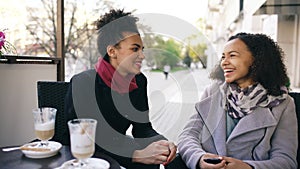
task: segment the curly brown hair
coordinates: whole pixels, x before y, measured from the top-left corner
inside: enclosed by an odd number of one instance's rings
[[[244,42],[254,58],[254,62],[250,68],[249,72],[254,81],[258,82],[267,90],[268,94],[276,96],[283,94],[283,91],[279,89],[289,83],[289,79],[287,73],[286,68],[283,61],[284,53],[281,47],[273,40],[268,36],[264,34],[256,34],[246,33],[242,32],[232,36],[227,40],[230,41],[234,39],[239,39]],[[210,75],[210,78],[224,81],[223,71],[221,68],[219,63],[214,70]]]
[[[138,18],[131,15],[131,12],[124,12],[124,9],[112,9],[107,13],[106,13],[99,18],[95,23],[97,28],[98,34],[97,40],[98,50],[100,54],[105,60],[109,62],[108,56],[107,56],[106,52],[107,46],[112,45],[117,46],[118,44],[124,37],[122,33],[127,32],[139,33],[136,22],[138,21]]]

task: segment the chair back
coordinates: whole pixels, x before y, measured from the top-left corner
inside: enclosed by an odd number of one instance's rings
[[[300,93],[295,92],[291,92],[288,94],[292,97],[293,97],[295,103],[296,111],[297,118],[298,124],[298,144],[297,159],[297,160],[299,164],[300,162],[300,151],[299,144],[300,128]],[[300,167],[300,166],[298,163],[298,168],[299,169]]]
[[[63,135],[65,130],[67,130],[66,125],[65,126],[66,121],[64,115],[64,110],[65,96],[67,92],[69,86],[69,82],[64,82],[44,81],[38,81],[37,84],[38,104],[38,108],[45,107],[52,107],[57,109],[55,125],[55,132],[54,136],[51,140],[63,143]]]

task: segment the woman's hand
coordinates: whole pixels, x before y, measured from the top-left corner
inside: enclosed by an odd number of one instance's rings
[[[226,163],[226,169],[252,169],[252,167],[248,164],[240,160],[234,158],[228,157],[224,157],[222,158],[226,161],[227,165]]]
[[[226,162],[224,158],[220,156],[215,154],[214,154],[209,153],[205,154],[200,158],[199,163],[199,167],[202,169],[226,169],[224,168],[228,169],[226,167]],[[217,158],[221,159],[221,162],[217,164],[213,164],[205,162],[204,159],[208,159],[209,158]]]
[[[168,142],[169,152],[168,156],[167,161],[163,163],[163,165],[167,165],[169,163],[173,160],[174,160],[175,156],[176,158],[177,146],[172,142]]]
[[[199,163],[201,169],[252,169],[252,167],[248,164],[240,160],[233,158],[224,156],[222,157],[215,154],[213,154],[207,153],[200,158]],[[220,163],[216,164],[211,164],[204,161],[205,158],[218,158],[222,160]]]
[[[176,147],[174,144],[166,140],[159,140],[161,141],[154,142],[149,145],[145,148],[141,150],[138,150],[134,151],[133,156],[133,162],[148,164],[166,164],[168,163],[175,158],[177,148]]]

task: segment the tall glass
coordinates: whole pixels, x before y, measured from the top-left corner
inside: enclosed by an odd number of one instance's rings
[[[70,137],[71,151],[72,155],[78,160],[73,160],[72,164],[70,165],[76,168],[85,168],[89,166],[88,159],[94,154],[95,148],[95,136],[97,121],[93,119],[75,119],[68,121],[68,125],[70,133]]]
[[[42,107],[44,108],[39,108],[33,109],[34,125],[35,132],[36,136],[40,141],[41,139],[41,144],[38,146],[48,146],[48,140],[49,140],[54,136],[55,122],[56,115],[57,109],[49,107]]]

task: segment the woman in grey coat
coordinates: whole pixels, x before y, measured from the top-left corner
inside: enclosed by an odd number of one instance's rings
[[[297,169],[297,163],[296,158],[298,145],[297,126],[297,121],[294,102],[288,94],[288,88],[286,87],[289,81],[283,61],[283,50],[270,37],[260,34],[239,33],[229,38],[225,46],[220,63],[210,77],[216,81],[204,91],[200,101],[196,105],[197,113],[192,116],[179,137],[178,150],[183,159],[189,168],[193,169],[197,168],[206,169],[249,169],[253,168],[258,169]],[[215,165],[205,160],[209,158],[221,159]]]

